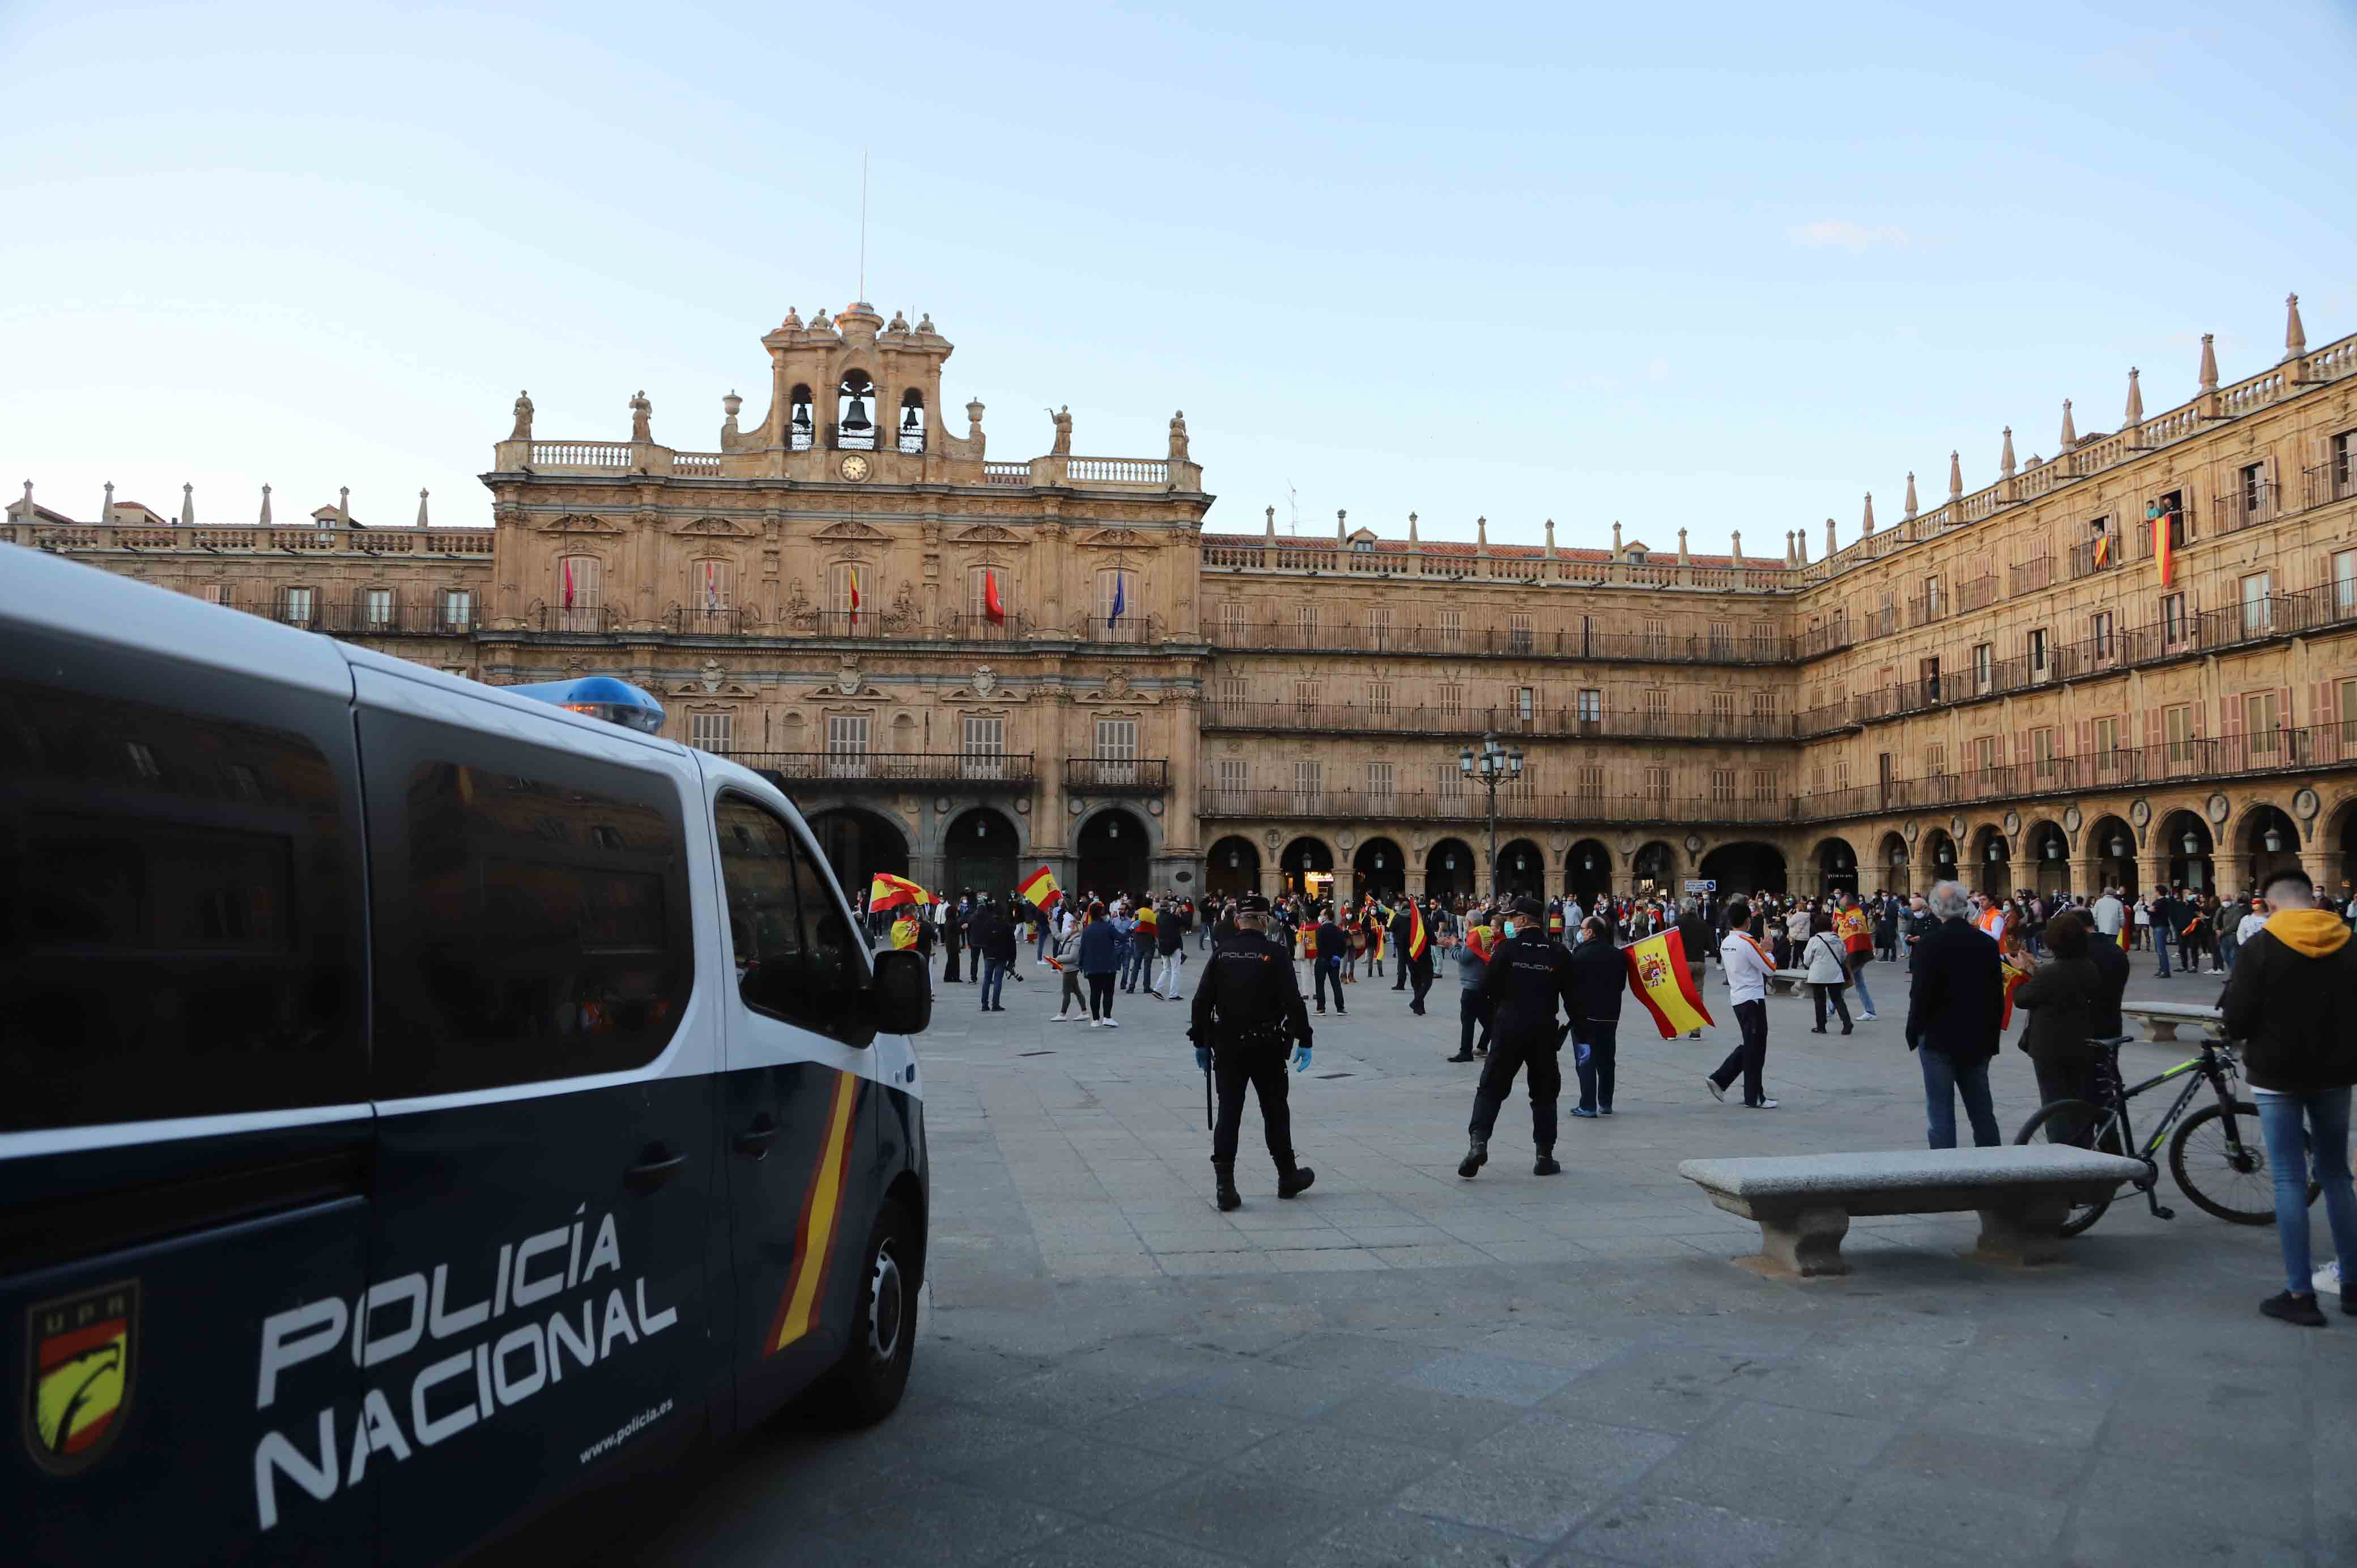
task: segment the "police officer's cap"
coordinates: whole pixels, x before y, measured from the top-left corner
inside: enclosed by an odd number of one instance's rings
[[[1543,918],[1545,912],[1544,908],[1538,899],[1531,897],[1522,897],[1514,901],[1512,907],[1514,913],[1520,916],[1534,918]]]
[[[1244,894],[1239,899],[1237,908],[1240,913],[1255,914],[1267,914],[1271,908],[1271,904],[1266,897],[1257,894]]]

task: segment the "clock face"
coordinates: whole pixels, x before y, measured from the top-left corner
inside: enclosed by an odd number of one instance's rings
[[[840,472],[846,480],[856,481],[864,480],[869,475],[870,464],[866,457],[855,454],[844,457],[840,465]]]

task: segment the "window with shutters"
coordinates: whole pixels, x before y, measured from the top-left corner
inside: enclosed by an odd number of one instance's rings
[[[1096,574],[1097,624],[1116,631],[1142,625],[1146,618],[1140,599],[1136,573],[1127,568],[1108,568]]]
[[[2093,722],[2094,747],[2099,758],[2106,757],[2120,751],[2119,719],[2115,716],[2100,718]]]
[[[1772,624],[1758,621],[1750,626],[1749,633],[1751,658],[1765,659],[1774,656],[1776,633]],[[1726,623],[1714,623],[1712,643],[1715,653],[1722,647],[1721,639]]]
[[[1643,787],[1645,797],[1656,802],[1665,801],[1670,794],[1670,768],[1661,766],[1647,766],[1643,772]]]
[[[1711,621],[1708,628],[1708,641],[1711,656],[1715,659],[1725,659],[1732,655],[1734,641],[1732,623],[1725,621]],[[1753,640],[1763,645],[1770,635],[1768,628],[1762,624],[1752,627]]]
[[[1648,733],[1659,735],[1666,732],[1669,719],[1669,693],[1663,688],[1647,688],[1643,694],[1643,711]]]
[[[1138,725],[1136,720],[1125,718],[1100,718],[1095,721],[1095,756],[1099,780],[1107,785],[1133,785],[1137,779]]]
[[[1464,706],[1465,688],[1461,683],[1445,682],[1438,687],[1438,704],[1443,716],[1453,717],[1461,715]]]
[[[2357,550],[2341,550],[2332,555],[2330,564],[2330,586],[2332,613],[2336,618],[2357,616]]]
[[[1583,657],[1593,656],[1595,650],[1596,621],[1593,616],[1582,616],[1580,620],[1579,636],[1579,652]]]
[[[280,595],[280,618],[290,625],[308,625],[315,618],[315,590],[307,586],[283,588]]]
[[[1776,775],[1772,770],[1756,769],[1751,772],[1751,799],[1755,803],[1775,801],[1778,797],[1778,787]]]
[[[1448,800],[1460,800],[1465,792],[1466,780],[1458,764],[1454,758],[1442,761],[1436,765],[1437,796]]]
[[[996,585],[1001,612],[1012,614],[1012,589],[1006,575],[991,565],[970,567],[967,573],[964,614],[970,622],[990,626],[989,600],[991,588]]]
[[[1577,768],[1577,788],[1579,798],[1584,800],[1599,800],[1604,797],[1605,784],[1605,769],[1601,765],[1583,764]]]
[[[1601,689],[1581,689],[1577,694],[1577,717],[1581,723],[1588,725],[1600,724],[1604,715]]]
[[[1232,646],[1243,646],[1248,639],[1248,607],[1242,601],[1231,599],[1222,602],[1221,620],[1223,643]]]
[[[2267,635],[2272,629],[2271,572],[2257,572],[2242,576],[2240,583],[2241,624],[2237,629],[2242,636],[2254,637]]]
[[[1367,684],[1367,705],[1371,716],[1389,716],[1392,711],[1392,686],[1387,682],[1377,682]]]
[[[1005,775],[1005,722],[1004,718],[966,715],[961,719],[961,776],[969,779],[1003,779]]]
[[[726,754],[733,746],[733,714],[728,713],[695,713],[691,714],[691,746],[717,754]]]
[[[699,617],[716,621],[735,607],[735,564],[722,559],[705,559],[690,564],[687,607],[689,626],[694,626]]]
[[[364,629],[380,631],[390,628],[394,623],[394,593],[391,588],[372,587],[362,590],[361,606]]]
[[[1440,646],[1446,649],[1455,649],[1462,646],[1463,637],[1462,610],[1445,607],[1438,612],[1438,639]]]
[[[1737,793],[1736,772],[1730,768],[1713,768],[1711,772],[1711,799],[1716,805],[1733,804]]]
[[[1513,612],[1509,614],[1509,649],[1512,653],[1527,654],[1533,651],[1534,640],[1531,616],[1526,613]]]
[[[1218,689],[1218,700],[1222,704],[1241,709],[1247,701],[1248,685],[1243,677],[1224,676],[1220,679]]]
[[[2041,727],[2030,732],[2033,777],[2041,783],[2050,784],[2055,776],[2055,731],[2050,727]]]
[[[1924,766],[1927,775],[1937,777],[1944,773],[1944,745],[1940,743],[1928,743],[1924,748]]]
[[[2026,652],[2029,672],[2033,678],[2041,677],[2047,672],[2047,630],[2042,628],[2029,629],[2026,635]]]
[[[2357,741],[2357,678],[2341,679],[2337,685],[2340,739],[2345,745]]]
[[[445,589],[440,596],[440,623],[447,631],[464,631],[471,629],[473,624],[474,593],[469,589]]]
[[[1834,787],[1836,792],[1845,792],[1850,788],[1850,765],[1846,759],[1840,759],[1834,764]]]
[[[1319,687],[1316,682],[1295,682],[1293,688],[1293,702],[1296,714],[1307,717],[1315,717],[1319,705]]]
[[[1924,580],[1924,591],[1923,601],[1927,609],[1927,618],[1937,619],[1945,614],[1945,607],[1943,593],[1943,581],[1939,575],[1930,575]]]
[[[1777,715],[1778,693],[1772,689],[1756,690],[1750,693],[1750,714],[1754,720],[1772,724]]]
[[[874,612],[877,585],[871,571],[862,564],[855,562],[837,562],[828,565],[825,589],[827,612],[840,624],[846,624],[856,616],[861,625]]]
[[[1711,694],[1711,715],[1715,733],[1725,735],[1733,732],[1736,717],[1735,693],[1724,691],[1714,691]]]
[[[560,558],[555,564],[555,573],[548,603],[554,607],[556,630],[599,630],[602,581],[601,563],[596,557],[577,555]]]
[[[1394,793],[1394,764],[1389,761],[1372,761],[1367,764],[1367,793],[1371,800],[1388,802]]]
[[[2190,705],[2178,704],[2163,708],[2163,723],[2167,761],[2172,766],[2182,767],[2192,759]]]
[[[1368,611],[1368,631],[1371,647],[1381,651],[1390,645],[1393,628],[1393,609],[1389,607],[1373,607]]]
[[[1659,659],[1667,657],[1669,641],[1665,620],[1649,618],[1642,622],[1641,631],[1644,654],[1649,658]]]
[[[1512,689],[1512,709],[1516,723],[1526,731],[1533,727],[1535,712],[1535,690],[1530,686],[1520,686]]]
[[[196,596],[203,602],[214,605],[221,605],[227,602],[225,585],[219,583],[207,583],[198,587]]]
[[[1321,760],[1297,759],[1294,766],[1294,789],[1297,806],[1313,806],[1322,798],[1323,783],[1323,764]]]
[[[1973,673],[1975,692],[1987,692],[1994,685],[1994,670],[1993,643],[1982,642],[1974,645],[1971,651]]]
[[[1976,767],[1983,773],[1993,772],[2002,765],[2002,738],[1992,735],[1975,737]]]
[[[853,779],[868,777],[868,718],[865,715],[830,715],[827,720],[826,768],[828,777]]]
[[[2114,652],[2114,624],[2112,612],[2099,611],[2090,616],[2090,647],[2092,657],[2098,660],[2108,660]]]
[[[1242,758],[1221,758],[1217,765],[1217,788],[1223,794],[1239,798],[1249,791],[1249,761]]]
[[[2185,599],[2182,593],[2164,596],[2161,601],[2161,620],[2164,642],[2168,644],[2175,644],[2182,640],[2186,634]]]
[[[1318,645],[1318,606],[1306,604],[1296,607],[1295,618],[1296,641],[1298,647],[1314,647]]]
[[[1825,769],[1822,762],[1813,766],[1811,773],[1811,788],[1813,793],[1824,793],[1825,787]]]
[[[2276,692],[2268,692],[2247,693],[2242,700],[2246,753],[2255,759],[2271,763],[2276,758],[2278,713]]]

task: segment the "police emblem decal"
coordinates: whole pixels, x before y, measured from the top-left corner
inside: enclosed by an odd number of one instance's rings
[[[27,1316],[25,1438],[35,1462],[51,1474],[69,1477],[91,1467],[106,1453],[129,1416],[138,1348],[139,1288],[136,1281],[123,1281],[34,1305]]]

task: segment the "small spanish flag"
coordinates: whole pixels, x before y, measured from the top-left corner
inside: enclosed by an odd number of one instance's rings
[[[1044,911],[1060,897],[1060,890],[1049,868],[1044,865],[1018,886],[1018,895]]]
[[[1419,907],[1412,902],[1409,906],[1411,926],[1407,942],[1407,956],[1411,961],[1422,959],[1428,946],[1428,933]]]
[[[1135,919],[1135,929],[1150,934],[1156,933],[1158,929],[1158,918],[1156,910],[1150,904],[1140,908]]]
[[[1477,959],[1486,961],[1494,954],[1496,945],[1495,929],[1488,924],[1477,924],[1468,928],[1465,938],[1465,945]]]
[[[925,890],[913,881],[889,874],[877,873],[872,878],[869,898],[869,910],[873,912],[906,906],[925,904],[932,902]]]
[[[918,920],[911,916],[904,916],[893,922],[889,929],[889,940],[894,950],[905,950],[916,947],[919,940]]]
[[[1713,1022],[1691,977],[1678,931],[1674,928],[1628,947],[1625,956],[1631,990],[1652,1015],[1663,1038],[1676,1038]]]
[[[2001,964],[2003,979],[2003,1008],[1999,1030],[2009,1027],[2014,1012],[2014,993],[2028,976],[2029,972],[2007,961]]]

